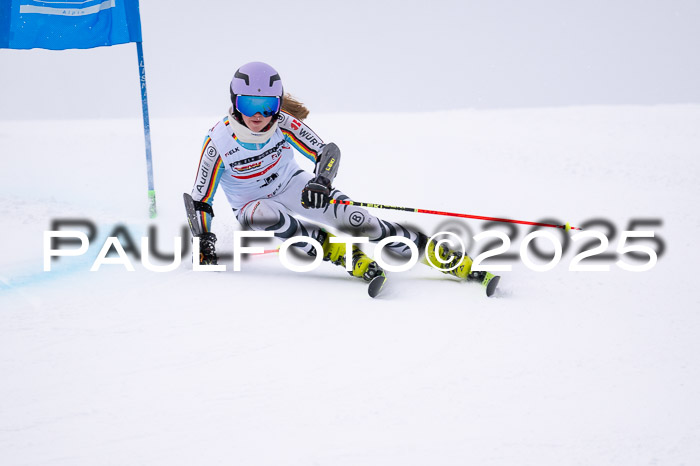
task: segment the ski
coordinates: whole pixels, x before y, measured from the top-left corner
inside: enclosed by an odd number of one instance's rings
[[[195,209],[194,202],[190,194],[186,193],[183,193],[183,198],[185,206],[187,219],[191,230],[192,236],[195,237],[200,236],[202,233]]]
[[[371,280],[368,285],[368,293],[370,297],[374,298],[381,292],[386,280],[386,276],[383,272],[381,275],[378,275]]]

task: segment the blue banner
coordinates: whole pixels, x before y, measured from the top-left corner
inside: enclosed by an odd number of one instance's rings
[[[73,49],[82,49],[120,44],[131,42],[141,42],[141,30],[138,0],[87,0],[75,1],[1,0],[0,13],[0,48],[21,49],[41,48],[54,50]]]

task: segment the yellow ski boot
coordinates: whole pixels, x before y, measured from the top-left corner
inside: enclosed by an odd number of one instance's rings
[[[466,254],[453,251],[443,243],[436,250],[436,241],[430,241],[426,246],[423,258],[423,263],[430,265],[442,271],[443,273],[451,275],[461,279],[468,279],[471,271],[472,259]]]
[[[355,245],[353,243],[351,256],[352,258],[352,271],[348,271],[350,275],[356,277],[361,278],[369,283],[368,293],[371,297],[375,297],[381,290],[386,279],[386,275],[379,265]],[[342,243],[331,243],[330,238],[335,236],[330,233],[320,230],[317,239],[323,248],[323,260],[345,268],[346,266],[346,244]]]
[[[494,294],[501,277],[485,271],[471,271],[473,261],[469,254],[453,251],[443,243],[437,248],[435,241],[429,241],[425,247],[425,253],[421,262],[434,267],[446,274],[452,275],[461,279],[480,282],[484,288],[488,297]],[[428,238],[423,238],[426,243]]]

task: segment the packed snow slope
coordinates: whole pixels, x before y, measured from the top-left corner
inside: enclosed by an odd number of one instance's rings
[[[0,122],[2,189],[0,263],[0,465],[190,465],[194,464],[379,466],[396,465],[687,465],[700,463],[700,300],[696,287],[698,200],[700,196],[700,105],[646,107],[589,107],[396,114],[312,115],[307,122],[327,141],[335,141],[344,153],[336,186],[358,201],[535,221],[549,219],[602,232],[610,239],[605,259],[581,263],[609,267],[609,271],[575,272],[568,268],[586,240],[570,240],[559,264],[547,272],[534,271],[519,258],[520,244],[532,227],[509,228],[474,220],[445,224],[446,217],[373,209],[371,213],[433,232],[448,228],[473,236],[485,229],[507,232],[515,258],[491,266],[510,264],[495,298],[487,299],[478,285],[456,281],[420,264],[407,272],[392,274],[381,298],[369,299],[364,284],[328,262],[305,274],[284,269],[276,254],[251,257],[237,273],[228,259],[226,272],[194,272],[187,256],[173,272],[150,272],[130,253],[135,272],[111,263],[89,271],[107,237],[122,225],[120,243],[133,252],[150,228],[159,251],[170,253],[185,224],[181,193],[191,191],[203,136],[218,119],[152,120],[154,169],[159,216],[148,220],[143,132],[140,120]],[[43,232],[67,218],[92,223],[97,228],[87,254],[53,260],[51,272],[43,272]],[[617,253],[623,230],[654,230],[655,237],[638,241],[658,252],[658,263],[647,272],[624,271],[615,262],[645,263]],[[237,224],[221,192],[214,203],[219,252],[231,252]],[[539,264],[531,249],[553,250],[547,239],[536,239],[527,252]],[[475,252],[489,239],[468,245]],[[563,231],[550,229],[563,242]]]

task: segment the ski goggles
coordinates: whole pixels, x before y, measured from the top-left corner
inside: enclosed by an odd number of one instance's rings
[[[280,97],[260,96],[256,96],[238,95],[235,102],[236,108],[239,112],[246,116],[251,117],[260,112],[264,117],[268,117],[272,116],[278,112],[280,108]]]

